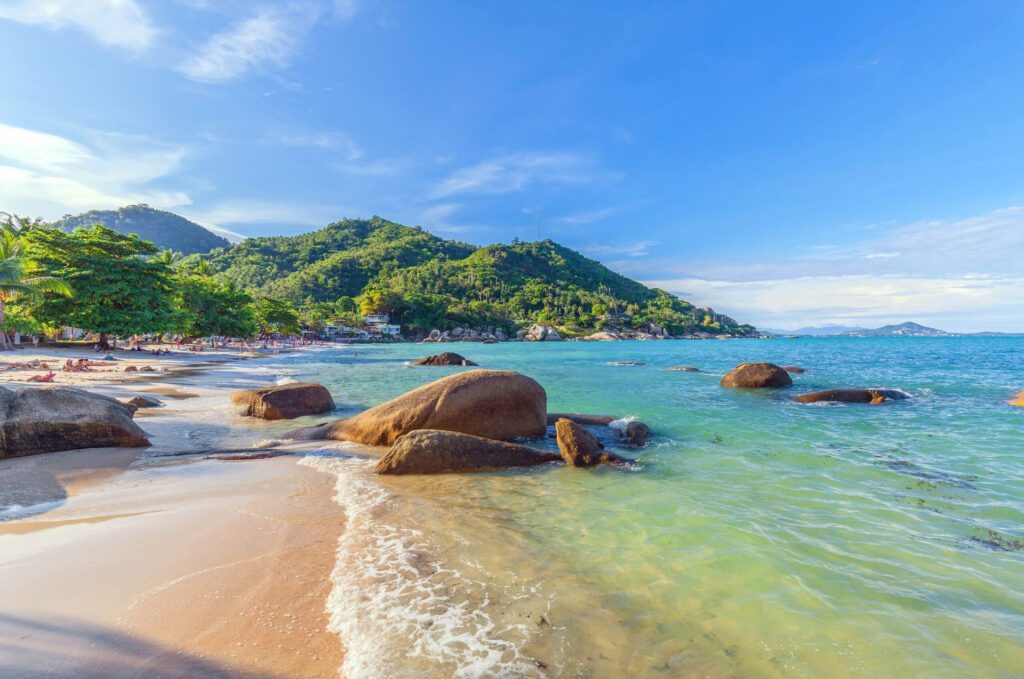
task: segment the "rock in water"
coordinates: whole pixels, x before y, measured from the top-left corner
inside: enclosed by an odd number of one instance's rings
[[[290,438],[309,440],[329,439],[354,441],[370,445],[392,445],[402,435],[415,430],[430,429],[458,432],[500,440],[540,437],[546,433],[546,393],[541,385],[531,378],[512,371],[472,370],[439,379],[353,417],[297,430],[286,435]]]
[[[290,419],[306,415],[328,412],[336,407],[328,390],[321,385],[313,383],[292,383],[259,389],[239,391],[232,394],[231,401],[241,415],[271,420]]]
[[[638,447],[645,445],[651,433],[650,428],[645,423],[638,421],[628,422],[623,433],[626,442],[630,445]]]
[[[626,463],[624,459],[609,453],[599,453],[605,448],[592,434],[579,424],[564,418],[557,421],[555,425],[557,442],[562,458],[570,465],[578,467],[592,466],[604,463]]]
[[[727,373],[721,380],[721,385],[725,387],[770,388],[787,387],[792,385],[792,380],[787,372],[782,368],[774,364],[763,362],[743,363]]]
[[[886,400],[902,400],[908,398],[908,394],[900,390],[884,389],[832,389],[813,392],[792,397],[792,400],[802,403],[833,402],[858,403],[868,403],[875,404],[882,403]]]
[[[570,413],[547,413],[547,425],[555,425],[559,419],[566,419],[584,425],[608,425],[618,418],[611,416]]]
[[[428,366],[477,366],[478,364],[465,358],[457,353],[451,352],[443,352],[443,353],[431,356],[421,358],[411,362],[410,365],[417,366],[425,365]]]
[[[110,447],[142,447],[150,445],[147,435],[132,419],[135,408],[112,398],[69,387],[52,387],[24,388],[14,391],[0,387],[0,457],[12,457],[83,448]]]
[[[462,433],[427,429],[421,429],[402,435],[374,468],[377,474],[423,474],[470,471],[491,468],[537,465],[560,459],[557,455],[536,450],[522,445],[489,439]]]
[[[671,366],[665,369],[666,371],[685,372],[701,372],[698,368],[690,366]]]
[[[155,408],[162,407],[163,403],[157,399],[152,397],[142,395],[138,395],[124,402],[138,409],[147,408]]]
[[[783,366],[782,369],[789,373],[794,374],[802,374],[806,372],[804,368],[797,366]]]

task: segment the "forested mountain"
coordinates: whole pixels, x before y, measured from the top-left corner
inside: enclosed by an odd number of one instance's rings
[[[408,227],[376,217],[366,220],[345,220],[300,236],[255,238],[203,255],[211,271],[255,293],[280,298],[306,308],[323,307],[323,315],[354,309],[356,300],[363,311],[385,311],[413,332],[459,325],[512,327],[530,323],[550,323],[577,333],[600,327],[610,314],[610,323],[642,327],[653,323],[673,334],[701,331],[742,334],[753,330],[709,309],[700,309],[664,291],[647,288],[574,251],[548,240],[481,247],[442,239],[416,227]]]
[[[115,231],[125,234],[134,233],[144,240],[152,242],[160,249],[167,249],[184,254],[206,253],[215,248],[230,246],[228,240],[179,215],[142,204],[123,207],[116,210],[91,211],[75,216],[68,215],[50,225],[68,233],[79,227],[88,228],[97,223]]]

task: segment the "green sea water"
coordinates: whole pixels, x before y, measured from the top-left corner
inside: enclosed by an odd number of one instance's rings
[[[637,460],[635,469],[573,469],[554,464],[536,469],[425,477],[376,478],[369,470],[381,451],[345,444],[327,446],[306,462],[338,476],[338,499],[350,517],[339,547],[330,606],[333,626],[350,650],[344,672],[351,676],[827,677],[1019,677],[1024,675],[1024,410],[1006,402],[1024,387],[1024,338],[825,338],[821,339],[447,345],[486,368],[520,370],[545,386],[550,410],[641,418],[655,433],[647,447],[614,451]],[[406,366],[407,361],[442,349],[438,345],[348,346],[274,358],[275,376],[321,382],[331,389],[343,417],[459,369]],[[759,360],[806,368],[788,391],[727,390],[719,386],[720,376],[739,362]],[[906,390],[913,398],[881,405],[800,405],[785,398],[799,392],[832,387],[885,387]],[[701,373],[664,371],[672,365],[696,365]]]

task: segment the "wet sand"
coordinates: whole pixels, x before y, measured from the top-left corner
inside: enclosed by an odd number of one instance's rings
[[[338,636],[327,630],[325,605],[344,515],[333,499],[334,478],[300,463],[299,455],[240,461],[211,460],[196,456],[154,457],[154,449],[103,449],[55,453],[0,461],[0,677],[336,677],[343,660]],[[140,425],[154,433],[156,448],[182,449],[179,430],[190,430],[190,413],[170,407],[139,417]],[[148,378],[132,380],[131,390],[158,392],[164,398],[188,394],[197,387],[194,375],[185,387],[167,383],[160,373],[143,373]],[[115,395],[119,385],[96,384],[97,390]]]

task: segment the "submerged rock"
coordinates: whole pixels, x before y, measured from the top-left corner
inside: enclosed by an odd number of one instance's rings
[[[623,432],[623,437],[629,445],[640,447],[645,445],[651,434],[650,428],[644,423],[640,421],[632,421],[627,424]]]
[[[53,387],[24,388],[13,391],[0,386],[0,458],[84,448],[109,447],[142,447],[150,445],[147,435],[132,419],[135,408],[118,400],[76,388]]]
[[[477,366],[478,364],[465,358],[459,354],[452,352],[444,352],[439,354],[425,357],[412,361],[409,365],[416,366]]]
[[[698,368],[690,366],[671,366],[663,370],[669,371],[690,372],[701,372]]]
[[[563,418],[557,421],[555,425],[557,442],[561,456],[569,465],[579,467],[593,466],[604,463],[624,463],[628,461],[610,453],[600,453],[605,448],[591,433],[578,423]]]
[[[271,420],[290,419],[306,415],[318,414],[334,410],[335,405],[330,393],[326,388],[319,384],[298,382],[252,390],[239,391],[232,394],[231,402],[241,415]]]
[[[736,387],[755,388],[776,388],[792,386],[792,380],[787,372],[777,365],[765,362],[755,362],[753,363],[743,363],[727,373],[721,380],[721,386],[732,388]]]
[[[459,432],[492,439],[509,440],[544,436],[546,429],[546,392],[534,379],[512,371],[473,370],[448,376],[425,385],[353,417],[293,431],[286,437],[308,440],[330,439],[354,441],[370,445],[392,445],[400,436],[416,430],[429,429]]]
[[[156,398],[142,395],[138,395],[125,401],[126,404],[133,406],[138,409],[162,407],[164,404]]]
[[[470,471],[491,468],[537,465],[560,459],[557,455],[536,450],[519,444],[504,442],[457,432],[426,429],[421,429],[402,435],[376,465],[375,472],[379,474],[425,474]]]
[[[798,366],[794,366],[784,366],[781,368],[788,373],[795,374],[802,374],[807,371],[803,368]]]
[[[802,403],[833,402],[858,403],[866,403],[877,404],[889,400],[903,400],[909,398],[908,394],[899,390],[885,389],[832,389],[808,393],[792,397],[792,400]]]
[[[559,419],[566,419],[584,425],[608,425],[617,419],[611,416],[568,413],[548,413],[546,417],[547,425],[555,425]]]

